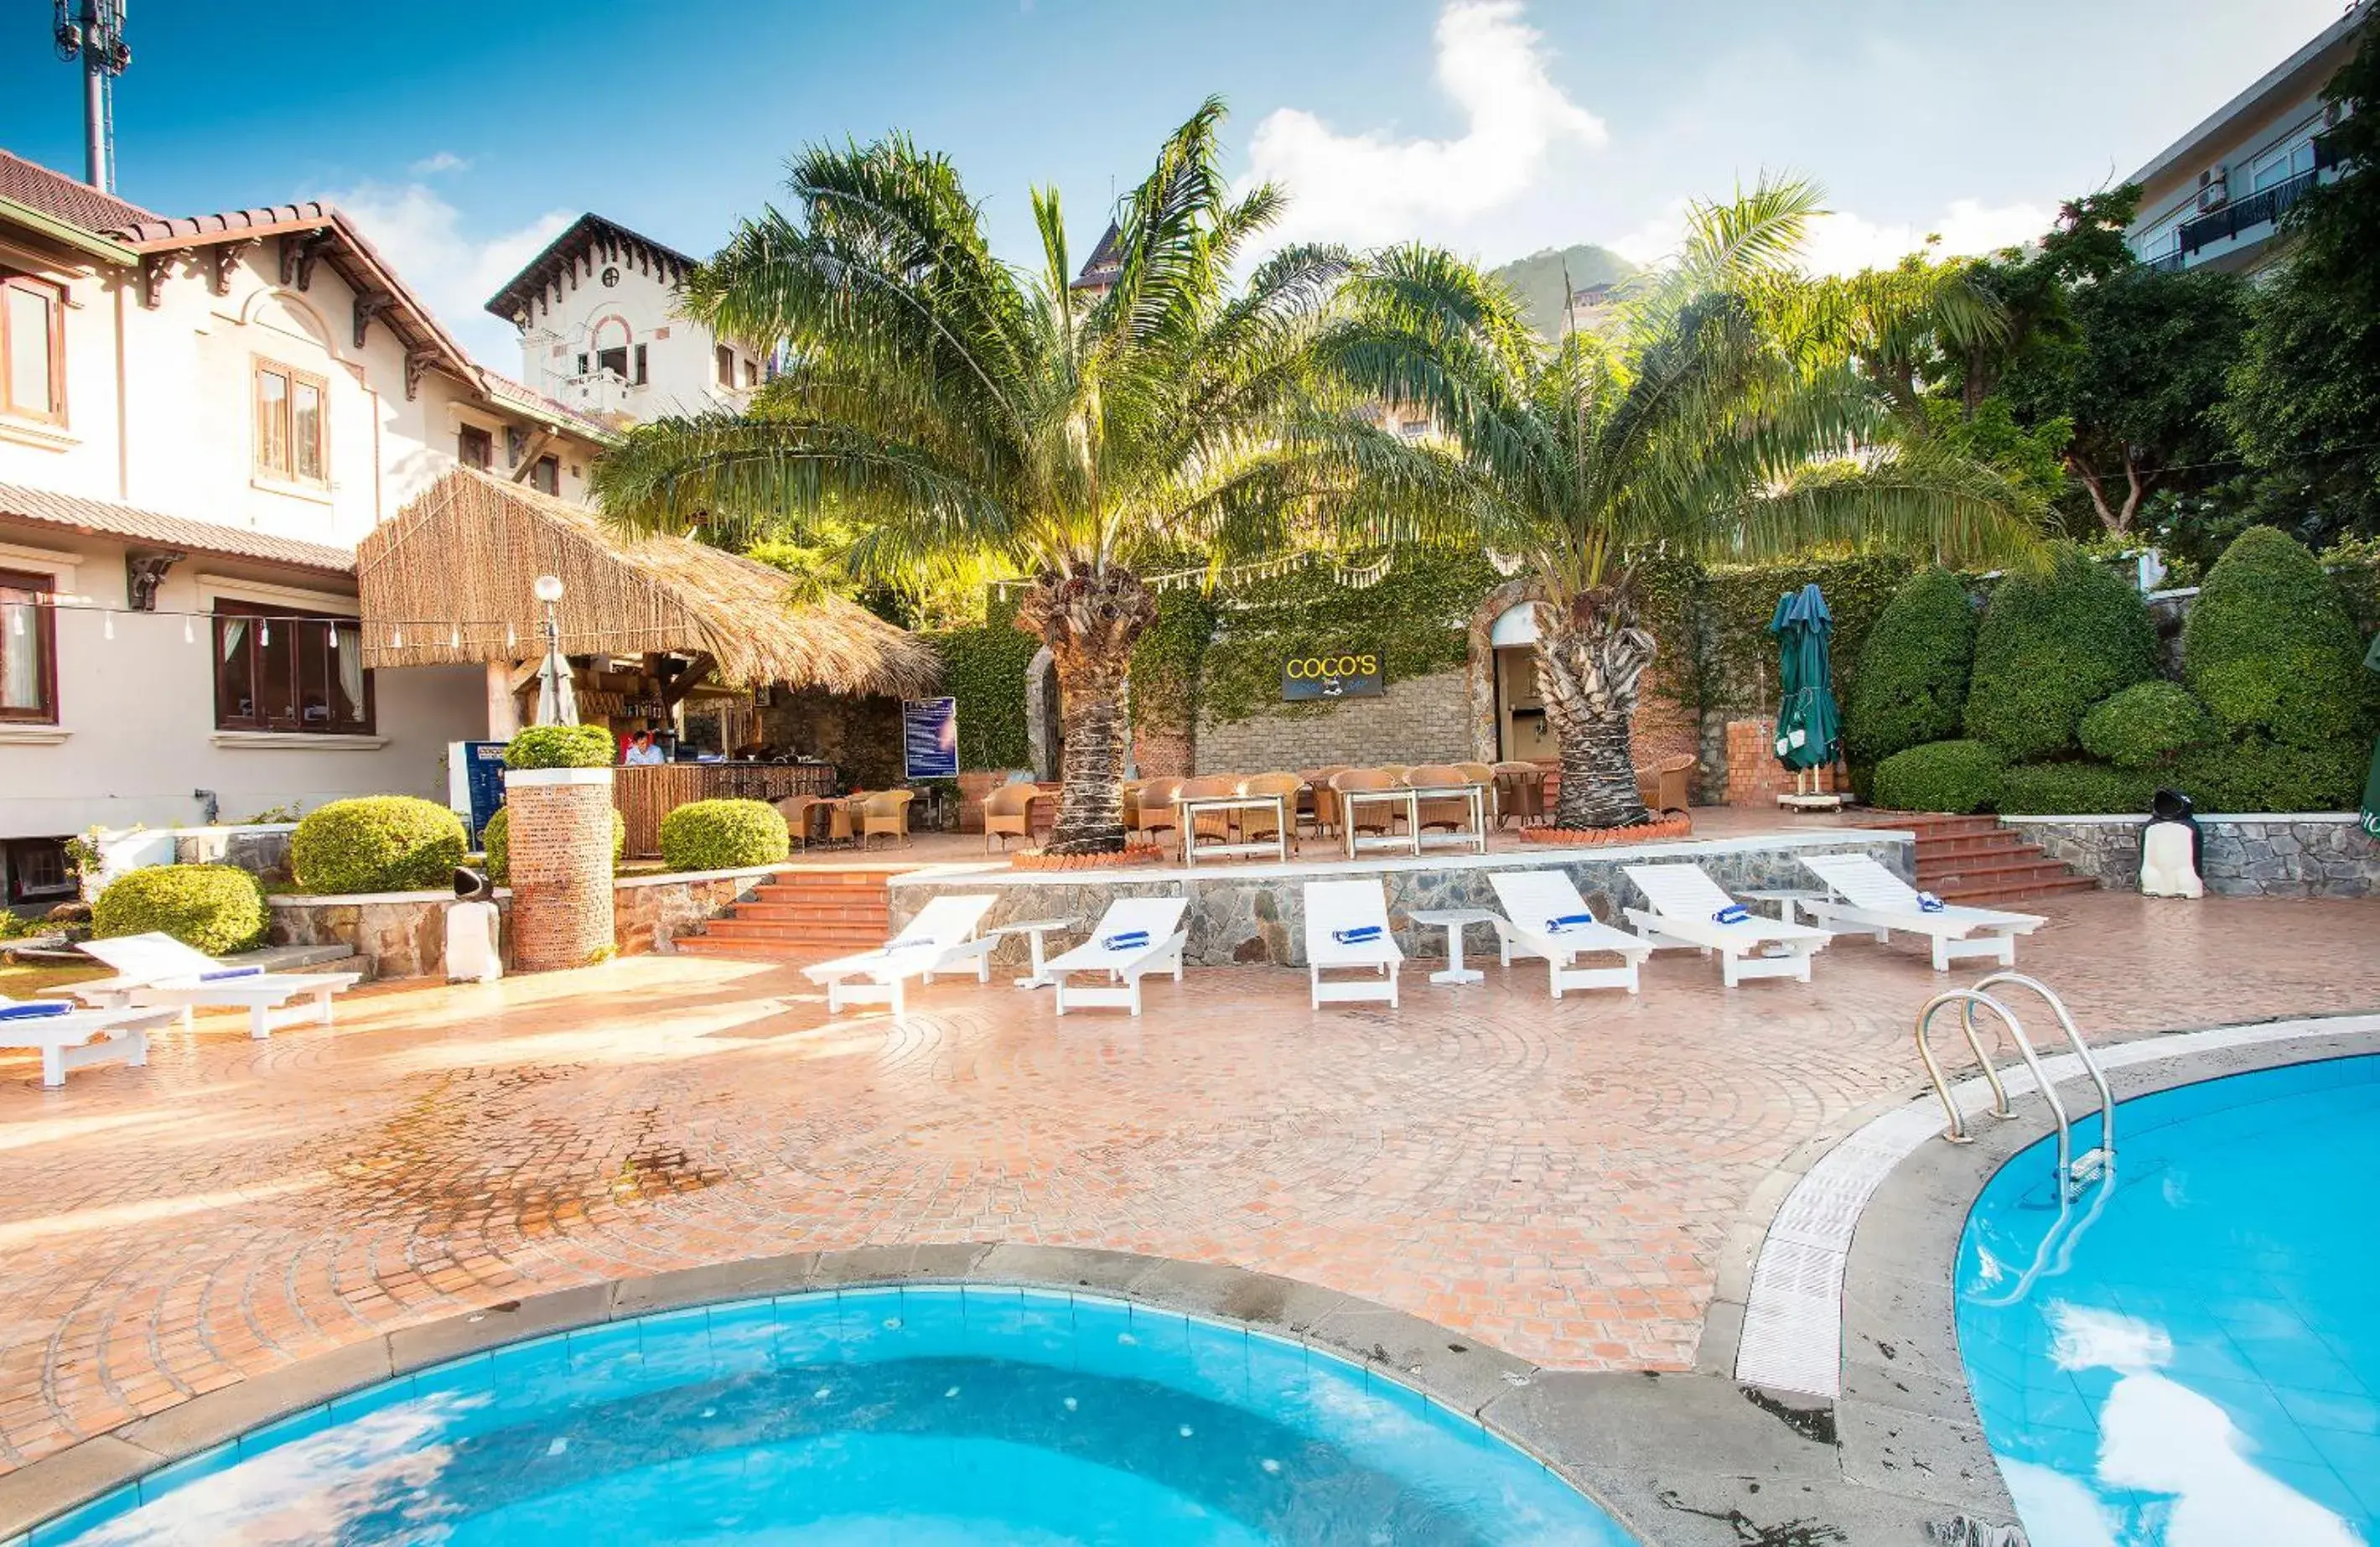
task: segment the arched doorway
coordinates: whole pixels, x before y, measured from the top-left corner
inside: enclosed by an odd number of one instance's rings
[[[1037,652],[1026,672],[1025,693],[1028,750],[1033,774],[1038,781],[1053,782],[1063,778],[1063,749],[1061,694],[1051,652],[1045,648]]]
[[[1535,602],[1521,600],[1499,614],[1489,630],[1496,720],[1496,757],[1493,761],[1546,761],[1559,759],[1559,746],[1549,730],[1537,682],[1534,648],[1538,636]]]

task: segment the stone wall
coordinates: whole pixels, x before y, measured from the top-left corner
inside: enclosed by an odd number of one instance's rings
[[[794,750],[832,762],[845,789],[881,789],[900,785],[904,771],[899,700],[891,697],[842,695],[821,689],[779,690],[775,692],[769,707],[758,712],[763,739],[774,749]]]
[[[2362,831],[2353,813],[2202,815],[2204,879],[2209,891],[2217,895],[2350,898],[2380,895],[2380,844]],[[2046,854],[2114,890],[2137,890],[2141,854],[2142,817],[2095,816],[2010,816],[2001,822],[2041,847]]]
[[[1389,762],[1409,764],[1469,761],[1473,753],[1465,676],[1457,670],[1391,683],[1380,698],[1348,700],[1317,712],[1295,712],[1286,706],[1243,720],[1201,724],[1195,752],[1197,772],[1207,774],[1290,771],[1337,763],[1363,766]]]
[[[934,895],[991,891],[999,897],[982,927],[1037,918],[1075,918],[1082,928],[1064,941],[1078,941],[1111,902],[1125,896],[1188,896],[1186,962],[1195,966],[1259,963],[1303,966],[1302,884],[1307,880],[1375,876],[1387,887],[1392,932],[1410,957],[1437,957],[1444,955],[1444,929],[1413,924],[1413,909],[1497,907],[1488,877],[1497,870],[1560,869],[1569,874],[1599,919],[1621,925],[1621,908],[1644,903],[1621,872],[1625,865],[1691,859],[1729,890],[1804,888],[1812,883],[1798,862],[1802,854],[1866,852],[1904,878],[1913,878],[1912,842],[1907,834],[1847,829],[1601,848],[1347,862],[1334,859],[1298,864],[1213,864],[1194,870],[1148,868],[1037,874],[964,871],[953,866],[894,876],[889,885],[892,925],[901,928]],[[1004,942],[994,959],[1005,970],[1023,970],[1027,950],[1021,935]],[[1473,956],[1492,947],[1483,929],[1467,937]],[[1053,955],[1062,937],[1050,936]]]

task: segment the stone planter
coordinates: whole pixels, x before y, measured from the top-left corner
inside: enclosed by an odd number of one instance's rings
[[[506,773],[513,958],[516,970],[534,971],[577,968],[610,956],[615,950],[611,853],[613,771],[608,768],[511,770]]]

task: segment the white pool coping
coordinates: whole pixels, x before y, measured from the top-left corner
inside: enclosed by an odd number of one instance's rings
[[[1840,1396],[1843,1298],[1846,1266],[1859,1218],[1877,1188],[1897,1166],[1943,1130],[1940,1102],[1930,1094],[1863,1125],[1818,1160],[1791,1188],[1770,1223],[1754,1266],[1735,1364],[1735,1377],[1742,1383],[1825,1398]],[[2283,1020],[2145,1038],[2094,1050],[2104,1068],[2114,1070],[2230,1048],[2380,1030],[2380,1014]],[[1953,1099],[1967,1118],[1978,1118],[1991,1108],[1990,1087],[1977,1075],[1952,1087]],[[2069,1052],[2041,1059],[2053,1083],[2083,1076],[2080,1060]],[[2037,1089],[2031,1072],[2019,1062],[1999,1075],[2012,1101]]]

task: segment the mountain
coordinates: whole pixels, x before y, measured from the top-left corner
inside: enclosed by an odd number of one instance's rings
[[[1638,267],[1609,250],[1592,244],[1577,244],[1560,250],[1548,249],[1493,270],[1492,274],[1522,298],[1531,324],[1548,340],[1559,339],[1567,299],[1564,290],[1564,264],[1572,287],[1583,290],[1598,284],[1616,283],[1638,274]]]

